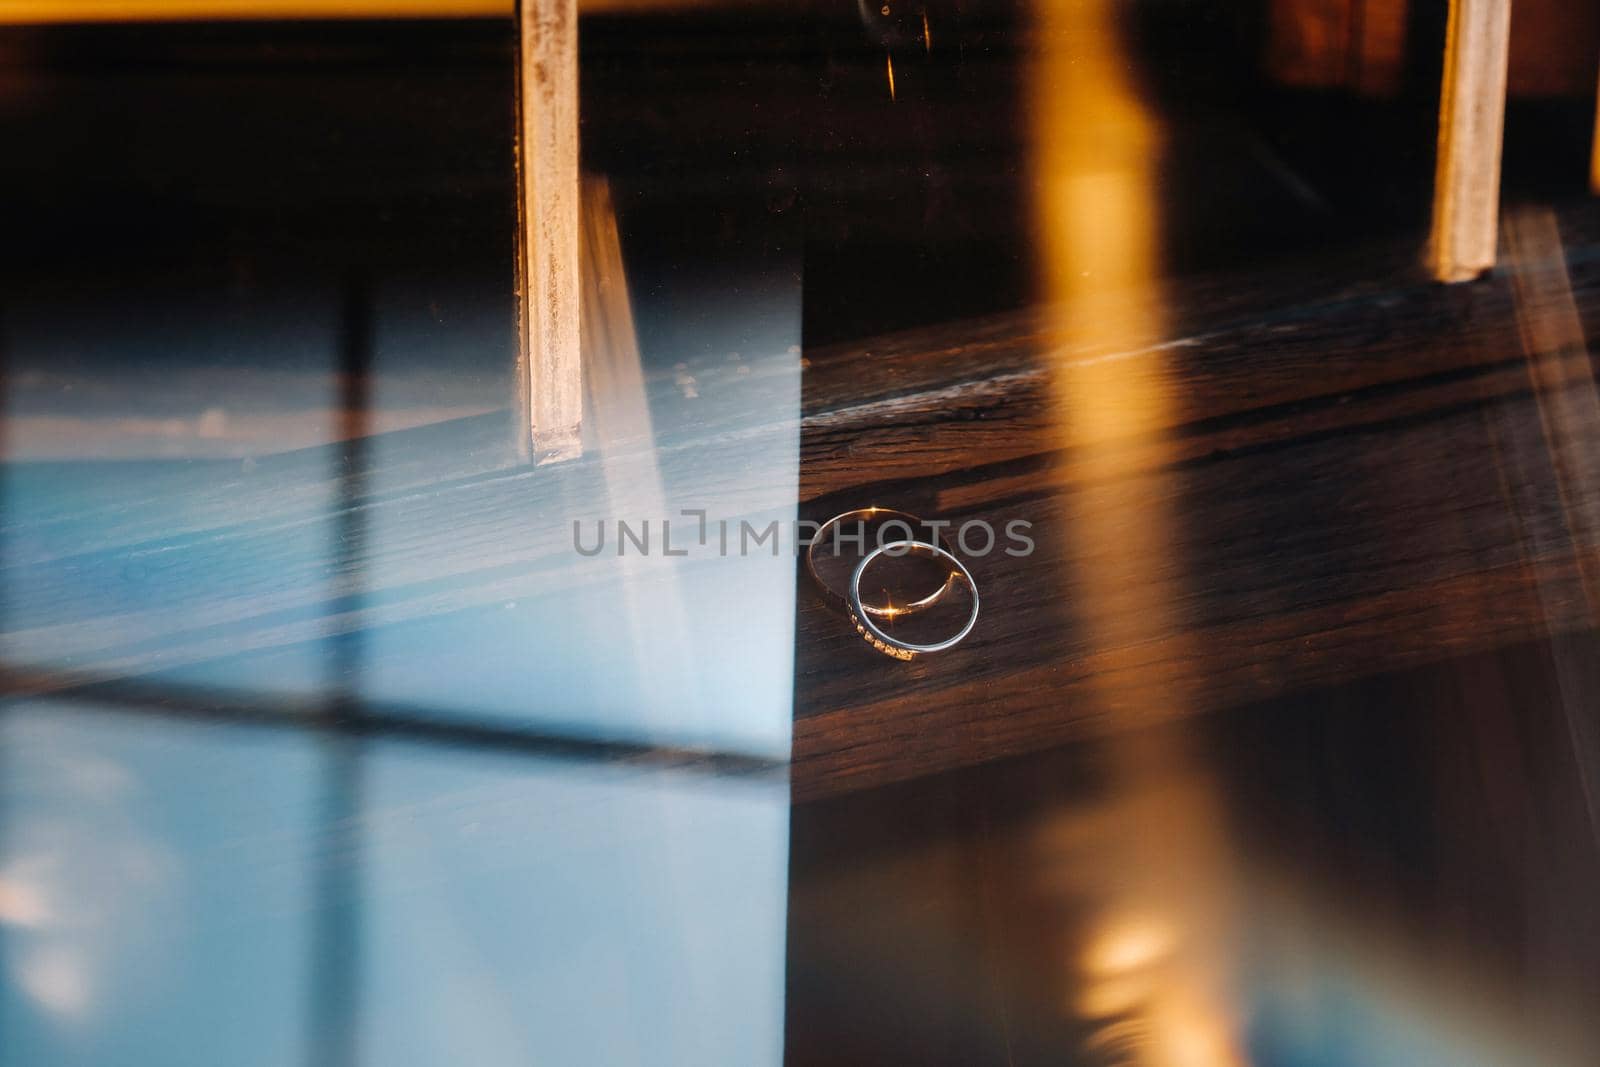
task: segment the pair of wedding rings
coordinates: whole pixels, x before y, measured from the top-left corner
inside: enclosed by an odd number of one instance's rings
[[[963,562],[940,543],[936,530],[928,540],[917,539],[916,532],[924,522],[911,514],[887,508],[870,507],[840,513],[820,526],[807,547],[806,568],[820,591],[835,606],[843,609],[857,633],[881,653],[905,661],[919,655],[947,650],[964,640],[975,626],[979,612],[979,598],[975,581]],[[930,558],[950,568],[942,583],[929,594],[902,604],[868,604],[863,600],[862,587],[867,570],[883,558],[906,556]],[[951,636],[931,643],[911,642],[888,632],[881,623],[921,612],[938,604],[962,582],[971,591],[971,606],[963,626]],[[853,543],[866,548],[862,527],[869,522],[877,525],[877,544],[865,551],[853,570],[844,595],[829,586],[817,569],[817,552],[831,534],[835,535],[834,548],[837,555],[838,531],[852,519],[859,525]],[[885,541],[883,536],[890,526],[904,527],[907,536]]]

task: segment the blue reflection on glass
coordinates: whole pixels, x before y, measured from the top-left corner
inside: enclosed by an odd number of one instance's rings
[[[642,386],[591,397],[591,437],[583,459],[533,471],[523,483],[508,481],[495,510],[519,516],[514,529],[479,512],[436,515],[427,531],[403,510],[374,510],[368,518],[370,604],[396,604],[426,573],[406,546],[422,543],[470,545],[489,527],[499,532],[484,546],[486,575],[457,575],[456,584],[473,589],[500,581],[519,590],[489,605],[366,630],[359,693],[371,703],[427,707],[430,713],[651,743],[711,747],[786,760],[791,734],[795,603],[794,523],[798,501],[801,307],[795,264],[763,264],[715,283],[674,281],[670,273],[634,285],[650,295],[639,306]],[[573,526],[578,522],[587,548],[603,521],[606,546],[592,558],[575,549]],[[647,550],[618,538],[619,519],[639,535],[648,523]],[[673,553],[667,555],[663,526],[670,521]]]
[[[781,1061],[788,801],[782,780],[580,764],[396,743],[376,743],[340,765],[316,737],[299,729],[189,724],[65,704],[13,706],[0,714],[0,1033],[0,1065],[278,1065],[310,1062],[309,1010],[322,1020],[349,1018],[357,1062],[378,1065],[577,1063],[773,1065]],[[341,813],[318,809],[330,779],[354,769],[354,807]],[[330,862],[351,867],[349,901],[322,899]],[[319,945],[330,929],[320,918],[336,903],[347,908],[354,936]],[[323,980],[329,969],[351,978],[348,987]]]
[[[367,879],[359,1040],[362,1062],[377,1067],[526,1064],[774,1065],[781,1062],[788,806],[785,784],[437,752],[396,745],[369,749]]]
[[[0,1029],[0,1063],[13,1067],[51,1064],[276,1067],[303,1057],[305,995],[317,753],[309,738],[236,728],[182,724],[95,712],[80,706],[28,704],[0,710]]]

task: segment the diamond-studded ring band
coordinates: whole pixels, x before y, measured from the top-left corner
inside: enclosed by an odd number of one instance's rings
[[[884,654],[907,661],[917,655],[947,650],[965,639],[975,626],[980,608],[978,590],[970,572],[957,556],[939,545],[913,540],[901,540],[880,545],[867,553],[857,565],[852,575],[849,588],[849,609],[851,623],[864,640]],[[937,560],[950,565],[953,574],[966,582],[972,592],[972,605],[964,625],[955,635],[941,641],[925,644],[904,641],[884,631],[862,603],[861,588],[864,573],[878,557],[886,554],[896,556],[914,555]]]

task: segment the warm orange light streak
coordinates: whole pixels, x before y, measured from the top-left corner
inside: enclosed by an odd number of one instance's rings
[[[1176,418],[1176,395],[1159,279],[1159,206],[1156,175],[1164,134],[1133,80],[1134,63],[1118,29],[1116,0],[1037,0],[1038,52],[1031,91],[1038,252],[1043,292],[1053,308],[1050,367],[1062,443],[1075,456],[1066,601],[1091,651],[1140,675],[1161,696],[1133,701],[1112,668],[1090,692],[1094,712],[1124,727],[1182,715],[1191,701],[1184,685],[1168,668],[1150,662],[1142,650],[1179,632],[1176,607],[1183,599],[1179,517],[1171,510],[1173,470],[1151,474],[1135,457],[1157,447]],[[1118,1047],[1123,1062],[1165,1067],[1235,1067],[1241,1063],[1225,928],[1228,864],[1220,811],[1210,782],[1175,735],[1129,734],[1113,746],[1119,800],[1104,814],[1108,864],[1103,887],[1084,890],[1090,919],[1066,965],[1072,1010],[1100,1025],[1095,1035]]]
[[[886,54],[886,60],[887,80],[891,101],[896,100],[896,96],[894,70],[892,60],[892,56]]]
[[[1039,0],[1039,51],[1032,88],[1038,251],[1044,293],[1053,308],[1050,367],[1062,444],[1073,450],[1088,492],[1073,493],[1070,603],[1098,653],[1134,648],[1171,632],[1172,605],[1180,594],[1170,563],[1176,530],[1163,493],[1135,465],[1128,441],[1159,442],[1164,427],[1171,426],[1174,391],[1165,351],[1157,343],[1167,338],[1158,275],[1158,203],[1154,176],[1162,134],[1132,80],[1130,59],[1115,22],[1114,0]],[[1116,692],[1104,691],[1105,713],[1124,719],[1168,716],[1181,712],[1188,699],[1172,681],[1162,707],[1126,708]]]
[[[219,20],[512,17],[514,0],[0,0],[0,24]],[[579,0],[581,12],[665,11],[720,6],[749,6],[757,0]]]
[[[1152,295],[1157,269],[1156,227],[1158,214],[1153,173],[1162,134],[1130,80],[1127,58],[1114,23],[1111,0],[1040,0],[1040,53],[1033,86],[1035,171],[1038,182],[1037,214],[1044,285],[1048,299],[1065,306],[1057,321],[1057,339],[1067,353],[1112,352],[1136,348],[1162,336],[1163,322],[1137,307],[1139,297]],[[1058,364],[1069,433],[1078,444],[1138,434],[1162,422],[1165,392],[1114,363],[1064,359]],[[1103,411],[1103,387],[1117,394],[1114,413]]]
[[[0,23],[142,22],[146,21],[373,18],[512,16],[512,0],[8,0],[0,5]]]
[[[1595,195],[1600,195],[1600,100],[1597,101],[1595,124],[1591,145],[1590,189]]]

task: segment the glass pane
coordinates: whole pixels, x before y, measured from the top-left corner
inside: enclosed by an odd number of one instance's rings
[[[1600,165],[1594,121],[1600,6],[1556,0],[791,0],[9,0],[0,25],[0,1067],[46,1064],[950,1064],[1587,1067],[1600,1061],[1600,837],[1600,385]]]
[[[306,1050],[317,855],[324,846],[319,809],[321,758],[313,739],[303,735],[172,721],[75,704],[21,702],[0,709],[0,921],[4,980],[0,984],[1,1061],[9,1065],[69,1062],[90,1065],[132,1063],[273,1065],[298,1062]]]
[[[371,753],[362,979],[354,998],[360,1017],[361,1063],[417,1065],[591,1060],[648,1064],[781,1063],[788,793],[782,782],[602,768],[385,746]]]

